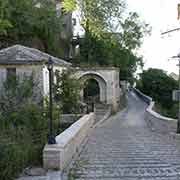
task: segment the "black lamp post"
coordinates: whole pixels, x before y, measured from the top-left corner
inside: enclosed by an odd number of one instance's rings
[[[56,144],[56,141],[54,136],[53,135],[53,128],[52,124],[53,116],[53,104],[52,91],[53,75],[53,61],[51,57],[48,60],[47,69],[48,67],[49,75],[49,131],[48,144]]]

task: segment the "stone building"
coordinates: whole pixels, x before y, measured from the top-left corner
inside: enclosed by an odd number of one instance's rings
[[[48,95],[49,89],[49,72],[46,65],[49,58],[51,57],[54,64],[54,71],[63,71],[61,70],[68,67],[72,65],[61,59],[52,56],[40,51],[36,49],[31,48],[19,45],[15,45],[1,50],[0,51],[0,90],[2,87],[3,83],[7,78],[8,76],[15,75],[21,78],[26,75],[26,76],[30,76],[33,74],[35,81],[38,82],[38,88],[44,96]]]
[[[50,56],[52,60],[54,65],[53,71],[61,73],[63,69],[71,68],[71,64],[63,60],[45,53],[39,50],[19,45],[16,45],[0,50],[0,90],[2,89],[3,83],[8,77],[13,75],[17,76],[21,79],[25,76],[31,76],[33,73],[34,80],[37,84],[36,91],[40,91],[43,96],[47,96],[49,92],[49,72],[47,68],[47,62]],[[112,67],[98,67],[80,68],[76,67],[74,77],[80,80],[84,85],[90,80],[95,80],[99,89],[99,102],[106,104],[111,104],[116,111],[120,98],[119,74],[119,69]],[[85,93],[85,89],[82,88],[81,95],[81,100],[84,101],[83,97]],[[56,83],[56,78],[54,75],[54,79]],[[91,86],[88,88],[92,88]],[[53,74],[56,75],[56,73]]]
[[[89,68],[76,68],[76,78],[81,80],[82,84],[85,85],[87,81],[92,79],[96,81],[99,87],[99,94],[100,102],[106,104],[112,105],[114,110],[116,111],[117,110],[120,99],[120,94],[121,90],[120,88],[119,73],[119,69],[114,67],[93,67]],[[85,89],[82,89],[81,94],[81,98],[83,102],[84,97]]]

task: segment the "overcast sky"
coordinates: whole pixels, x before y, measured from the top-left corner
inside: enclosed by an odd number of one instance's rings
[[[168,61],[168,58],[172,56],[177,55],[180,51],[180,31],[174,32],[167,35],[161,36],[161,32],[175,28],[180,27],[180,20],[177,20],[177,5],[180,1],[178,0],[148,0],[150,1],[144,0],[127,0],[128,6],[131,10],[138,12],[143,19],[152,26],[152,33],[151,37],[149,37],[145,38],[143,45],[140,51],[143,56],[144,56],[146,62],[145,65],[146,70],[149,67],[160,68],[165,70],[169,72],[178,72],[177,61],[173,60]]]

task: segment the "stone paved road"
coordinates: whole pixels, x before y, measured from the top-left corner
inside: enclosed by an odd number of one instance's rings
[[[128,95],[128,108],[123,112],[121,112],[109,119],[93,131],[86,146],[85,147],[70,172],[71,179],[82,180],[176,180],[180,179],[180,142],[167,135],[157,133],[150,131],[144,119],[144,116],[146,105],[132,93]]]

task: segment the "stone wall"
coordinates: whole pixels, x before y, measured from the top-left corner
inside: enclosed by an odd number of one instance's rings
[[[16,68],[16,75],[21,79],[19,80],[23,79],[24,76],[31,76],[32,74],[34,75],[34,79],[36,86],[34,90],[34,92],[43,94],[43,75],[42,70],[43,66],[41,65],[35,65],[37,66],[33,65],[0,65],[0,88],[2,88],[3,84],[3,83],[6,79],[7,73],[6,69],[9,68]]]
[[[43,165],[45,169],[55,169],[64,170],[75,156],[79,153],[81,146],[85,139],[88,135],[93,125],[95,120],[94,113],[89,113],[91,114],[86,115],[81,118],[62,133],[56,137],[56,140],[57,144],[53,145],[48,145],[48,144],[44,147],[43,154]]]
[[[83,80],[86,81],[86,80],[91,78],[96,80],[98,82],[100,89],[100,99],[106,103],[109,104],[113,105],[113,109],[116,110],[117,110],[119,101],[120,101],[120,95],[119,76],[119,69],[111,67],[109,68],[105,68],[95,67],[93,68],[76,68],[76,72],[75,76],[83,81]]]
[[[138,89],[134,88],[134,92],[145,102],[146,102],[149,106],[153,100],[152,98],[144,94],[140,91]]]
[[[32,66],[17,66],[16,69],[16,75],[21,79],[25,76],[29,76],[33,75],[35,85],[34,88],[34,93],[38,94],[37,95],[37,99],[40,94],[43,95],[43,75],[42,70],[43,66],[39,65],[40,66],[36,66],[30,65]]]
[[[2,88],[3,84],[3,83],[6,79],[6,69],[1,67],[0,67],[0,90]]]
[[[154,131],[156,131],[162,133],[169,133],[176,132],[177,124],[177,120],[175,119],[170,118],[166,117],[163,116],[154,111],[153,112],[154,103],[151,97],[147,96],[138,90],[136,89],[134,89],[135,93],[145,102],[149,105],[146,110],[146,112],[145,117],[150,128]]]
[[[16,75],[21,79],[25,76],[31,76],[33,73],[34,79],[34,83],[35,81],[36,86],[34,90],[37,94],[40,94],[44,96],[48,96],[49,92],[49,72],[46,66],[46,65],[41,64],[39,65],[0,65],[0,89],[2,88],[3,84],[3,83],[6,79],[6,75],[7,71],[5,70],[8,68],[16,68]],[[67,69],[66,67],[56,66],[54,68],[54,72],[57,70],[61,73],[63,69]],[[56,79],[55,77],[54,80]]]

